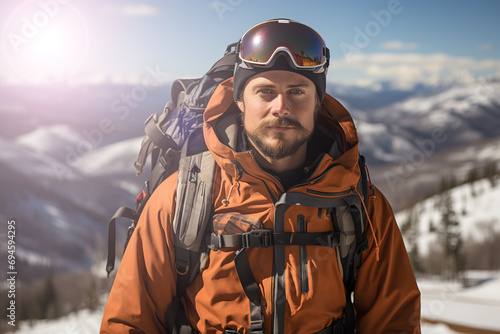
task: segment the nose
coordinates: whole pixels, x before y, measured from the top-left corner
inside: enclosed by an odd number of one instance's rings
[[[276,117],[288,117],[290,114],[290,110],[288,107],[283,94],[278,94],[274,100],[273,102],[272,109],[272,115]]]

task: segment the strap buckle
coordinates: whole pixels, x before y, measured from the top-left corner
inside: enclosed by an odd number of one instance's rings
[[[213,251],[216,251],[223,247],[222,236],[214,233],[210,233],[206,238],[206,242],[207,248],[208,248]]]
[[[340,233],[338,232],[334,232],[336,233],[330,233],[327,237],[327,246],[330,247],[338,247],[340,244]]]
[[[254,248],[258,247],[265,248],[271,247],[273,243],[272,236],[272,232],[269,230],[265,230],[262,229],[258,230],[253,230],[246,232],[242,234],[242,248]]]
[[[263,334],[264,332],[264,324],[263,320],[253,320],[255,321],[251,321],[250,328],[250,333],[255,334]]]

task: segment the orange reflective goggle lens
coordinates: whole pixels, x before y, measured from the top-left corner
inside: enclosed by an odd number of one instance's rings
[[[324,41],[318,33],[309,27],[298,22],[287,20],[275,20],[262,23],[250,29],[242,38],[240,44],[240,57],[243,61],[259,65],[268,65],[273,59],[274,55],[281,51],[288,53],[294,64],[298,68],[315,68],[323,65],[327,62],[328,54],[327,48]]]

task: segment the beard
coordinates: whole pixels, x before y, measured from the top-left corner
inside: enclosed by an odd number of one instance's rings
[[[263,156],[273,160],[279,160],[292,155],[298,151],[298,149],[308,142],[312,135],[312,132],[303,127],[299,122],[288,118],[279,118],[261,123],[258,127],[251,131],[248,131],[245,124],[245,113],[242,113],[244,128],[245,133],[252,144]],[[287,139],[285,133],[279,132],[273,132],[269,130],[269,127],[292,127],[296,130],[296,134],[292,139]]]

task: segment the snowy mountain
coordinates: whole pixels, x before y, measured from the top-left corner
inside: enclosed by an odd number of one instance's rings
[[[128,118],[112,109],[115,103],[131,92],[132,87],[99,87],[80,87],[73,91],[66,88],[34,90],[34,100],[23,99],[25,88],[2,90],[0,112],[5,121],[0,124],[0,219],[17,219],[19,228],[19,255],[26,264],[50,265],[58,269],[89,268],[92,264],[92,254],[105,242],[108,220],[119,206],[135,207],[135,196],[139,193],[148,174],[146,167],[144,176],[136,177],[133,168],[142,137],[144,120],[153,112],[160,113],[167,98],[165,87],[149,92],[148,98],[129,109]],[[396,209],[404,207],[409,197],[412,202],[435,192],[444,175],[465,175],[472,169],[492,161],[500,161],[500,97],[494,94],[500,87],[499,83],[489,82],[447,88],[423,89],[413,92],[371,91],[349,87],[334,87],[336,94],[355,116],[362,152],[367,158],[373,180],[384,192]],[[103,120],[110,122],[114,130],[97,132]]]
[[[373,122],[364,120],[356,120],[356,126],[360,140],[360,152],[367,158],[370,165],[377,165],[397,162],[400,155],[404,152],[410,152],[416,145],[408,139],[404,137],[396,135],[388,135],[394,132],[393,128],[390,124]]]
[[[397,156],[398,162],[391,165],[376,166],[370,168],[373,183],[381,189],[393,207],[397,211],[434,194],[439,191],[443,181],[453,178],[458,182],[463,182],[471,172],[481,173],[489,165],[496,165],[500,171],[500,136],[478,142],[459,146],[439,152],[428,152],[420,148],[415,148],[408,151],[403,155]]]
[[[44,153],[60,160],[64,160],[65,155],[67,154],[66,147],[69,146],[74,146],[79,142],[80,142],[86,139],[72,127],[66,124],[54,124],[56,125],[41,126],[33,131],[16,138],[15,142],[21,146],[32,150],[36,152]]]
[[[427,122],[418,125],[420,126],[433,127],[448,127],[455,117],[466,118],[476,116],[480,113],[487,114],[489,111],[494,112],[496,108],[500,105],[500,97],[497,93],[500,87],[500,83],[496,82],[483,82],[461,85],[447,89],[436,94],[416,96],[394,104],[390,107],[381,108],[373,112],[374,119],[378,119],[382,121],[391,122],[402,120],[409,122],[412,120],[427,118]]]
[[[477,82],[472,84],[456,86],[430,94],[416,96],[373,110],[366,111],[361,118],[356,120],[360,141],[360,150],[373,165],[399,163],[402,159],[408,159],[411,152],[420,150],[429,155],[455,147],[465,145],[500,136],[500,89],[500,82]]]
[[[67,125],[75,135],[84,136],[84,133],[91,133],[104,127],[106,132],[98,146],[107,145],[117,141],[143,135],[143,121],[153,112],[161,112],[166,102],[170,97],[170,84],[156,87],[148,87],[147,92],[144,96],[137,97],[133,93],[138,87],[130,85],[109,85],[65,86],[52,85],[40,86],[0,86],[0,115],[3,119],[0,123],[0,133],[2,138],[13,139],[36,130],[43,132],[43,127],[51,127],[55,125]],[[52,135],[56,135],[52,128]]]
[[[26,147],[24,140],[36,134],[29,134],[18,140],[0,139],[0,181],[2,185],[0,192],[2,207],[0,215],[3,220],[16,219],[19,266],[49,266],[56,270],[74,270],[92,267],[96,250],[101,252],[100,257],[104,257],[104,242],[107,232],[107,222],[117,208],[122,205],[135,206],[134,199],[142,186],[142,181],[133,174],[132,169],[139,141],[135,139],[113,144],[108,147],[87,153],[85,157],[81,157],[73,166],[46,153],[51,142],[38,141],[34,147]],[[37,138],[55,138],[44,129],[45,135]],[[70,142],[72,137],[61,139],[61,142]],[[57,134],[61,134],[58,128],[53,128]]]

